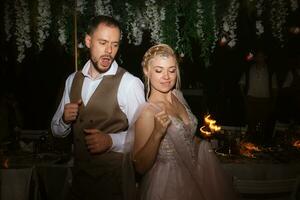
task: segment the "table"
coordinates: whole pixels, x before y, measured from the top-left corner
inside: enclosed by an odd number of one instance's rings
[[[52,162],[33,162],[33,164],[21,162],[16,165],[12,165],[7,169],[0,169],[0,194],[1,200],[45,200],[43,199],[52,200],[63,200],[66,196],[71,183],[71,174],[72,162],[60,164],[56,164]],[[221,157],[220,159],[223,167],[229,174],[240,179],[249,180],[266,180],[288,178],[300,176],[300,162],[276,163],[272,163],[270,160],[266,161],[255,159],[250,159],[239,157],[230,157],[232,158]]]
[[[242,199],[274,199],[278,200],[289,199],[293,191],[295,191],[296,199],[300,199],[300,165],[299,158],[292,158],[281,159],[281,156],[275,154],[276,156],[262,153],[260,158],[248,158],[244,156],[238,155],[234,155],[231,157],[222,156],[218,155],[218,156],[222,163],[222,165],[226,172],[233,177],[234,184],[237,191],[241,192]],[[297,187],[294,189],[295,185]]]
[[[11,163],[7,164],[9,168],[4,168],[0,169],[0,194],[1,200],[45,200],[43,199],[52,200],[63,200],[65,199],[71,183],[71,174],[72,162],[65,162],[62,164],[56,164],[59,160],[53,156],[50,160],[49,154],[47,158],[45,155],[20,154],[22,155],[12,155],[8,157]],[[56,157],[61,159],[65,157],[60,155]]]

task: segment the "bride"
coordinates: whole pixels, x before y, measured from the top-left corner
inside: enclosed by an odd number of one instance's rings
[[[130,129],[127,139],[129,156],[133,162],[133,167],[138,174],[142,175],[139,188],[139,198],[143,200],[231,200],[236,199],[231,180],[226,175],[213,152],[209,143],[205,141],[197,142],[194,141],[194,135],[197,125],[197,119],[192,113],[183,96],[179,89],[180,85],[180,72],[176,56],[172,48],[165,44],[160,44],[152,47],[146,52],[143,58],[142,65],[145,78],[146,93],[147,103],[141,106],[136,114],[136,120],[134,125]]]

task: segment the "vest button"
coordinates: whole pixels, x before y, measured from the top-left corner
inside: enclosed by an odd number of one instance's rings
[[[90,123],[93,123],[95,121],[91,120],[90,119]]]
[[[83,123],[81,122],[85,121],[81,118],[79,120],[79,122]]]

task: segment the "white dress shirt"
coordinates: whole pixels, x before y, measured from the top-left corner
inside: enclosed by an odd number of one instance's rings
[[[259,68],[254,65],[250,68],[249,73],[249,84],[247,94],[249,96],[260,98],[269,98],[270,96],[269,77],[269,73],[267,68],[265,67],[261,67]],[[271,79],[271,88],[273,89],[277,89],[277,79],[275,74],[273,72]],[[244,73],[239,82],[239,84],[243,85],[243,87],[246,83],[246,74]]]
[[[140,79],[134,76],[128,72],[125,72],[121,80],[118,90],[117,97],[118,103],[122,112],[127,116],[129,126],[131,125],[134,115],[139,105],[145,102],[144,93],[144,86]],[[65,104],[70,103],[70,92],[73,80],[76,72],[73,72],[67,79],[65,85],[65,89],[59,106],[55,114],[52,119],[51,126],[52,132],[54,136],[58,136],[63,137],[67,136],[71,130],[71,124],[65,124],[62,119]],[[118,68],[118,64],[114,61],[110,69],[106,72],[99,75],[96,79],[92,79],[88,73],[90,66],[90,60],[83,66],[82,72],[85,78],[83,84],[81,94],[82,100],[85,106],[94,92],[103,79],[104,76],[108,75],[112,75],[116,74]],[[110,150],[116,152],[123,152],[123,148],[127,131],[115,133],[110,135],[112,139],[112,146]]]

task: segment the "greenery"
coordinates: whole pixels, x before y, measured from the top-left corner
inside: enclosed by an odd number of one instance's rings
[[[291,13],[299,12],[297,1],[295,0],[292,5],[282,0],[260,0],[264,4],[258,5],[258,0],[245,0],[235,1],[242,5],[240,9],[244,10],[238,10],[233,13],[228,12],[230,5],[234,0],[187,0],[183,1],[177,0],[147,0],[143,1],[137,0],[73,0],[50,0],[50,11],[43,16],[39,16],[38,0],[5,0],[4,3],[5,22],[9,16],[9,23],[2,23],[1,29],[6,30],[1,32],[6,33],[7,42],[12,42],[19,55],[18,57],[24,58],[26,53],[24,48],[35,48],[38,53],[43,46],[37,36],[42,37],[51,37],[65,47],[66,51],[74,56],[74,30],[75,26],[74,21],[74,16],[76,13],[78,44],[83,42],[85,31],[85,26],[90,18],[97,13],[104,13],[111,14],[120,21],[123,28],[123,37],[127,38],[129,43],[136,45],[140,45],[141,41],[150,38],[143,38],[146,32],[150,34],[152,43],[159,42],[163,42],[170,45],[182,56],[186,56],[192,60],[193,54],[193,46],[200,48],[198,56],[208,65],[212,54],[219,39],[224,36],[223,20],[229,19],[234,21],[228,22],[231,33],[229,37],[235,36],[239,25],[235,16],[245,15],[251,23],[250,26],[255,27],[256,15],[256,9],[260,9],[264,11],[263,15],[259,16],[267,30],[273,31],[271,35],[277,40],[278,46],[283,47],[285,43],[285,39],[287,20]],[[46,17],[49,17],[50,29],[50,36],[47,35],[47,29],[40,30],[37,21],[39,17],[43,19],[43,23],[47,25]],[[30,38],[24,36],[20,39],[17,34],[11,36],[7,34],[15,30],[19,33],[26,31],[30,26]],[[29,23],[20,28],[20,19],[24,13],[29,11]],[[95,11],[95,5],[96,1],[103,6],[104,11]],[[19,5],[24,5],[24,2],[29,5],[26,12],[25,8],[20,9]],[[230,48],[234,47],[238,40],[231,43]],[[75,2],[82,7],[76,9]],[[257,6],[263,6],[266,8],[257,8]],[[27,44],[33,42],[33,47]],[[280,23],[280,27],[275,25]],[[130,12],[124,8],[130,9]],[[107,12],[111,9],[111,13]],[[22,63],[22,59],[18,60]],[[261,17],[265,16],[269,18]]]

